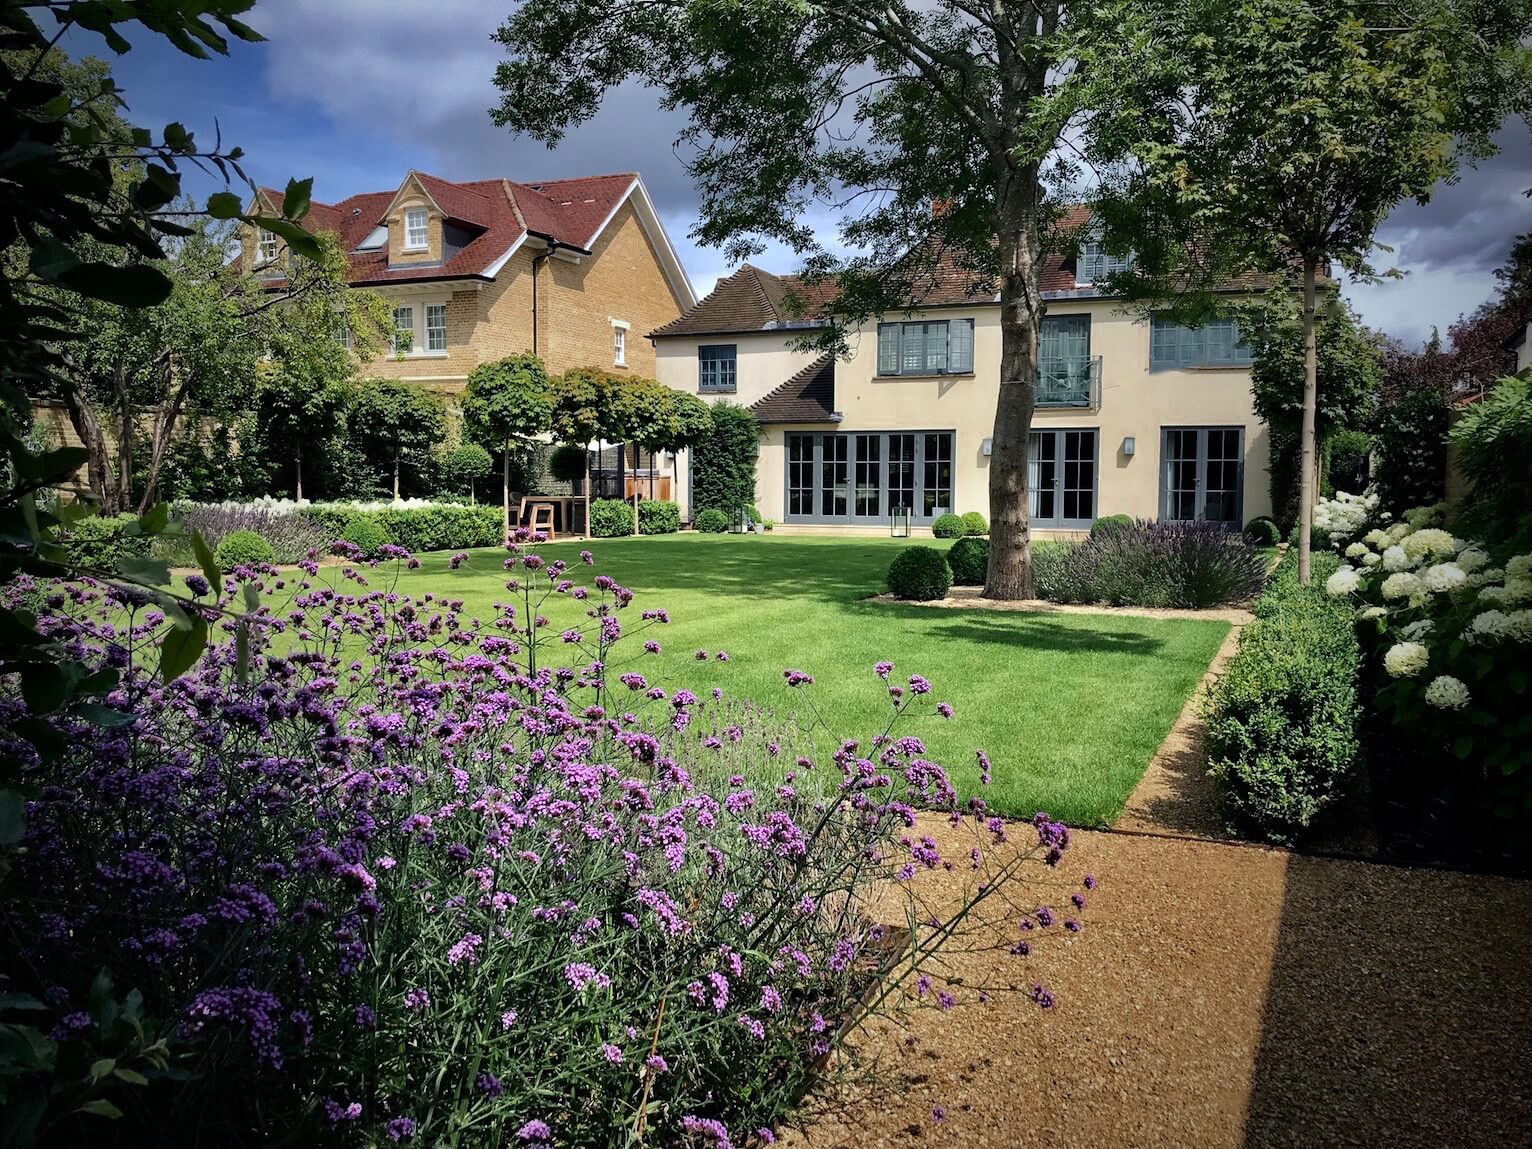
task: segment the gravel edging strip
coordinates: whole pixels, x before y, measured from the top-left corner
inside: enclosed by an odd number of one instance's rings
[[[1110,615],[1160,620],[1199,619],[1243,624],[1253,620],[1250,610],[1240,607],[1193,609],[1144,607],[1121,607],[1093,604],[1062,604],[1040,599],[1020,600],[995,600],[982,598],[982,587],[953,587],[946,598],[926,601],[905,600],[886,593],[868,597],[865,601],[879,604],[954,609],[978,609],[1002,612]]]

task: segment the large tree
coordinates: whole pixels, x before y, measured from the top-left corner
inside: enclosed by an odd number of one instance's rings
[[[373,379],[362,382],[356,389],[347,413],[348,427],[373,465],[392,472],[392,493],[395,501],[401,500],[401,474],[405,465],[418,466],[429,459],[430,453],[443,439],[446,427],[445,405],[439,397],[422,386],[401,380]]]
[[[1532,4],[1522,0],[1483,4],[1445,0],[1108,0],[1080,55],[1095,89],[1085,97],[1102,113],[1093,120],[1092,144],[1107,162],[1128,154],[1133,161],[1110,170],[1100,201],[1117,240],[1139,248],[1139,274],[1172,290],[1215,285],[1245,271],[1293,282],[1301,289],[1305,379],[1301,419],[1301,490],[1315,491],[1319,277],[1333,261],[1356,279],[1372,278],[1376,230],[1391,210],[1407,198],[1422,202],[1462,164],[1494,153],[1493,136],[1507,115],[1528,109],[1526,37],[1532,33]],[[1308,581],[1312,496],[1300,500],[1299,571]]]
[[[679,144],[703,201],[695,237],[740,259],[775,239],[803,257],[811,281],[834,275],[838,290],[831,323],[812,337],[822,346],[841,346],[846,329],[917,301],[938,260],[957,265],[980,299],[1000,295],[1001,354],[990,485],[991,547],[985,595],[1001,598],[1029,597],[1032,587],[1026,491],[1026,456],[1034,403],[1038,329],[1043,313],[1038,272],[1055,237],[1044,191],[1044,164],[1071,118],[1077,76],[1067,62],[1067,15],[1090,6],[1058,0],[1014,4],[1001,0],[826,0],[813,6],[788,0],[591,3],[587,0],[524,0],[497,34],[508,55],[495,79],[503,94],[496,122],[552,144],[595,113],[606,93],[632,78],[657,89],[664,104],[690,117]],[[842,210],[842,238],[859,254],[833,259],[805,219],[816,201]]]

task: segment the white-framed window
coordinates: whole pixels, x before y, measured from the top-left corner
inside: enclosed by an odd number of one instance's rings
[[[335,338],[341,346],[349,350],[353,348],[353,336],[348,320],[343,316],[339,316],[335,332]]]
[[[392,351],[408,353],[414,348],[414,308],[408,304],[394,307],[393,314],[395,331],[391,343]]]
[[[629,325],[626,321],[611,319],[613,335],[613,361],[615,366],[626,366],[626,339]]]
[[[416,250],[428,248],[428,214],[426,208],[407,208],[404,213],[404,225],[405,231],[403,247],[407,250]]]
[[[445,351],[447,347],[447,305],[443,303],[433,303],[425,305],[425,350],[430,351]]]
[[[258,263],[265,264],[275,262],[278,256],[278,237],[272,232],[263,228],[258,231]]]

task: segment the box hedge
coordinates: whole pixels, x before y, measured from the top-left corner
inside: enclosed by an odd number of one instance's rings
[[[934,537],[953,539],[963,537],[967,532],[966,526],[961,515],[949,513],[937,517],[933,522],[931,528]]]
[[[1211,772],[1224,786],[1225,809],[1232,826],[1244,835],[1284,844],[1300,838],[1318,816],[1337,799],[1358,764],[1361,709],[1357,688],[1361,657],[1349,604],[1325,596],[1324,581],[1338,563],[1333,555],[1315,554],[1312,582],[1306,588],[1297,581],[1296,552],[1288,552],[1256,607],[1256,620],[1243,629],[1236,653],[1206,701],[1207,747]]]
[[[634,528],[634,509],[632,504],[624,500],[612,499],[598,499],[591,502],[590,509],[591,533],[593,537],[609,538],[632,536]]]
[[[989,550],[989,544],[987,538],[965,537],[956,540],[948,550],[947,561],[952,574],[952,582],[956,585],[983,585],[986,579]]]
[[[115,571],[117,563],[123,558],[148,556],[151,539],[138,533],[138,518],[130,513],[116,516],[93,515],[70,524],[63,547],[68,560],[72,565],[110,572]]]
[[[952,572],[943,554],[932,547],[917,545],[904,548],[891,563],[887,576],[887,584],[890,592],[897,598],[915,601],[928,601],[945,598],[952,584]]]
[[[680,530],[681,520],[678,504],[670,501],[646,500],[638,503],[638,522],[640,534],[651,535],[675,533]]]

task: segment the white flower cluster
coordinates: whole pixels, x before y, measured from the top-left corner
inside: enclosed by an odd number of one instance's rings
[[[1430,658],[1428,649],[1420,643],[1407,641],[1395,644],[1384,655],[1384,668],[1392,677],[1414,677],[1427,666]]]
[[[394,509],[413,509],[449,505],[423,498],[412,498],[396,500],[347,500],[327,502],[319,502],[263,496],[247,500],[224,500],[220,502],[202,503],[189,502],[178,504],[179,507],[231,510],[249,508],[263,511],[273,515],[283,515],[292,514],[304,509],[331,507],[356,511],[374,511]]]
[[[1343,540],[1360,533],[1377,512],[1379,497],[1374,489],[1359,495],[1338,491],[1333,499],[1323,499],[1315,506],[1313,524],[1327,531],[1333,539]]]
[[[1470,693],[1466,685],[1459,679],[1450,675],[1440,675],[1433,679],[1424,692],[1424,699],[1430,705],[1438,708],[1455,710],[1465,708],[1470,700]]]

